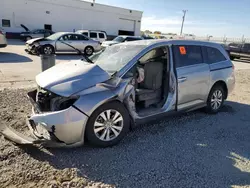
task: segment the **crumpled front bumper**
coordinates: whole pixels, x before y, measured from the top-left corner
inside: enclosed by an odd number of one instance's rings
[[[35,101],[37,91],[36,90],[29,92],[27,96],[32,105],[32,114],[27,120],[27,125],[29,128],[31,136],[27,136],[18,132],[11,127],[5,126],[1,128],[1,132],[4,136],[6,138],[16,143],[21,144],[41,144],[48,147],[74,147],[82,145],[84,142],[84,137],[85,127],[88,119],[89,118],[77,109],[72,106],[67,109],[59,111],[49,112],[42,113],[39,106]]]

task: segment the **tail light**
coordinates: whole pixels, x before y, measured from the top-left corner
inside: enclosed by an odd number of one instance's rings
[[[0,34],[4,34],[3,33],[0,29]]]
[[[235,67],[233,63],[232,68],[234,71],[235,69]]]

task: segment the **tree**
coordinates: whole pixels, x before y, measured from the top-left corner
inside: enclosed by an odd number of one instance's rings
[[[144,33],[147,34],[151,34],[153,33],[149,30],[145,30]]]
[[[161,32],[159,31],[155,31],[154,34],[161,34]]]

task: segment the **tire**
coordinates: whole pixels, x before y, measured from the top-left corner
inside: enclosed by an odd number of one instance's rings
[[[114,101],[115,102],[110,102],[105,104],[101,106],[93,112],[88,121],[85,133],[86,137],[90,144],[95,146],[102,147],[109,147],[117,144],[124,138],[126,134],[129,130],[130,124],[130,118],[128,114],[127,110],[121,103]],[[103,118],[106,118],[106,123],[105,124],[105,119]],[[111,118],[107,118],[108,116]]]
[[[220,85],[215,85],[211,90],[208,97],[207,102],[206,112],[211,114],[215,114],[219,112],[223,105],[226,97],[226,92],[222,86]]]
[[[55,52],[54,47],[50,45],[45,45],[43,46],[42,46],[41,50],[42,54],[49,55],[56,53]]]
[[[231,56],[230,55],[230,59],[233,60],[237,57]]]
[[[88,55],[89,56],[93,54],[94,50],[95,49],[91,46],[87,46],[84,50],[84,54]]]
[[[28,36],[24,39],[27,41],[32,39],[32,37],[30,36]]]

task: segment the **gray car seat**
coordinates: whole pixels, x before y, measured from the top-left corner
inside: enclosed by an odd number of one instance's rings
[[[137,97],[138,101],[144,101],[144,106],[147,107],[152,104],[153,104],[157,103],[161,101],[162,90],[163,70],[164,67],[163,62],[160,61],[159,56],[164,55],[163,51],[158,51],[162,49],[160,49],[155,53],[153,58],[157,58],[157,61],[152,61],[146,62],[145,66],[144,67],[144,81],[140,84],[138,89],[137,90]]]

